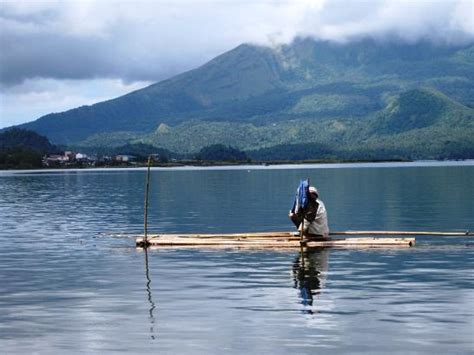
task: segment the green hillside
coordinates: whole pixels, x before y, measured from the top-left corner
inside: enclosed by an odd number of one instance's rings
[[[459,142],[460,152],[467,152],[474,143],[465,137],[472,129],[472,109],[474,105],[474,45],[446,46],[423,42],[412,44],[366,40],[343,44],[300,38],[288,45],[271,48],[244,44],[215,58],[201,67],[115,99],[61,113],[51,114],[22,126],[48,136],[54,143],[71,144],[81,147],[116,147],[131,143],[143,143],[181,153],[195,153],[208,145],[223,144],[253,152],[274,147],[281,153],[285,146],[309,144],[337,147],[335,154],[354,154],[358,151],[369,153],[383,148],[406,155],[428,157],[455,150]],[[431,147],[422,149],[413,142],[426,139]],[[450,143],[440,146],[439,137]]]
[[[392,100],[389,104],[382,112],[378,114],[376,119],[372,126],[375,131],[381,134],[393,134],[406,132],[415,129],[419,129],[429,127],[435,125],[444,125],[444,128],[449,129],[452,125],[460,127],[465,126],[469,127],[472,123],[472,110],[452,100],[446,96],[434,90],[424,89],[417,89],[404,92],[399,95],[396,99]]]
[[[250,156],[256,159],[274,159],[292,160],[342,158],[347,159],[432,159],[455,158],[471,157],[474,149],[474,110],[462,105],[433,89],[415,89],[393,96],[384,108],[367,118],[357,120],[348,118],[335,119],[331,118],[320,120],[308,117],[259,125],[252,123],[190,121],[173,127],[163,124],[153,133],[146,135],[129,136],[131,143],[145,143],[158,147],[187,154],[195,153],[204,147],[223,143],[248,152]],[[105,134],[93,136],[86,141],[86,145],[96,147],[119,146],[124,134],[120,133],[116,135]]]
[[[59,148],[51,144],[49,140],[45,137],[40,135],[35,132],[23,129],[14,128],[0,132],[0,150],[3,150],[19,148],[23,148],[32,150],[42,154],[49,154],[57,152]]]
[[[46,154],[57,153],[59,148],[51,144],[47,138],[34,132],[22,129],[14,128],[0,133],[0,169],[25,169],[38,168],[42,167],[42,156]]]

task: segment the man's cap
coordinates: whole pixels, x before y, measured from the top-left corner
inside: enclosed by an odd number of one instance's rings
[[[319,195],[319,193],[316,187],[312,186],[310,186],[309,189],[309,193],[314,193]]]

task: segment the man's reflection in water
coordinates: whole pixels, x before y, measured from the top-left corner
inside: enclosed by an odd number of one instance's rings
[[[305,306],[312,306],[313,304],[314,297],[320,293],[320,289],[323,287],[325,280],[325,273],[328,269],[328,261],[329,249],[325,248],[314,248],[312,249],[302,249],[300,253],[293,263],[293,267],[294,287],[300,290],[301,303]],[[311,314],[314,312],[308,307],[304,312]]]

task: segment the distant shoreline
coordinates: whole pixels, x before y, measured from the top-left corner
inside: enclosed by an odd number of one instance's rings
[[[464,160],[426,160],[404,161],[379,161],[371,162],[367,161],[361,162],[346,162],[316,163],[312,162],[280,164],[224,164],[202,165],[169,165],[163,166],[163,164],[151,166],[152,170],[170,171],[177,170],[238,170],[287,169],[340,168],[392,168],[425,167],[468,166],[474,166],[474,159],[468,159]],[[20,173],[36,173],[40,174],[44,173],[79,172],[86,171],[90,172],[95,171],[101,172],[126,171],[139,171],[147,169],[146,165],[135,166],[95,167],[73,168],[51,168],[29,169],[18,169],[0,170],[0,174],[5,175]]]
[[[181,160],[165,162],[154,161],[151,166],[154,167],[167,168],[186,167],[184,166],[205,167],[236,166],[264,166],[287,165],[327,164],[369,163],[413,162],[412,160],[404,159],[374,160],[363,160],[314,159],[310,160],[281,160],[259,161],[222,161],[200,160]],[[32,168],[14,168],[4,169],[0,168],[0,170],[52,170],[89,169],[132,168],[130,169],[147,167],[147,161],[131,161],[133,162],[124,163],[93,165],[81,165],[81,163],[75,163],[67,165],[57,166],[47,166]]]

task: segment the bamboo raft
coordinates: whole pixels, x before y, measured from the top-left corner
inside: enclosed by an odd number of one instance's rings
[[[136,247],[142,247],[147,246],[164,248],[167,247],[188,247],[258,248],[298,248],[302,246],[307,248],[320,247],[361,248],[365,248],[410,247],[414,246],[416,241],[414,236],[421,236],[459,237],[474,236],[473,232],[440,232],[418,231],[351,231],[331,232],[329,236],[353,236],[348,238],[306,239],[301,240],[299,236],[295,236],[292,232],[286,231],[284,232],[235,233],[205,234],[168,234],[148,235],[146,246],[143,235],[136,237]],[[414,237],[388,237],[386,236],[412,236]],[[357,237],[359,236],[373,236],[371,237]]]
[[[291,232],[263,232],[259,233],[210,234],[170,234],[148,235],[147,240],[147,246],[156,247],[203,247],[244,248],[299,248],[302,246],[307,248],[326,247],[361,248],[388,247],[410,247],[415,245],[415,238],[411,238],[363,237],[318,239],[304,238],[302,242],[300,237],[295,235]],[[146,246],[142,235],[136,238],[136,247],[142,247]],[[331,233],[331,235],[336,235],[336,233]],[[337,235],[341,235],[340,231]]]

